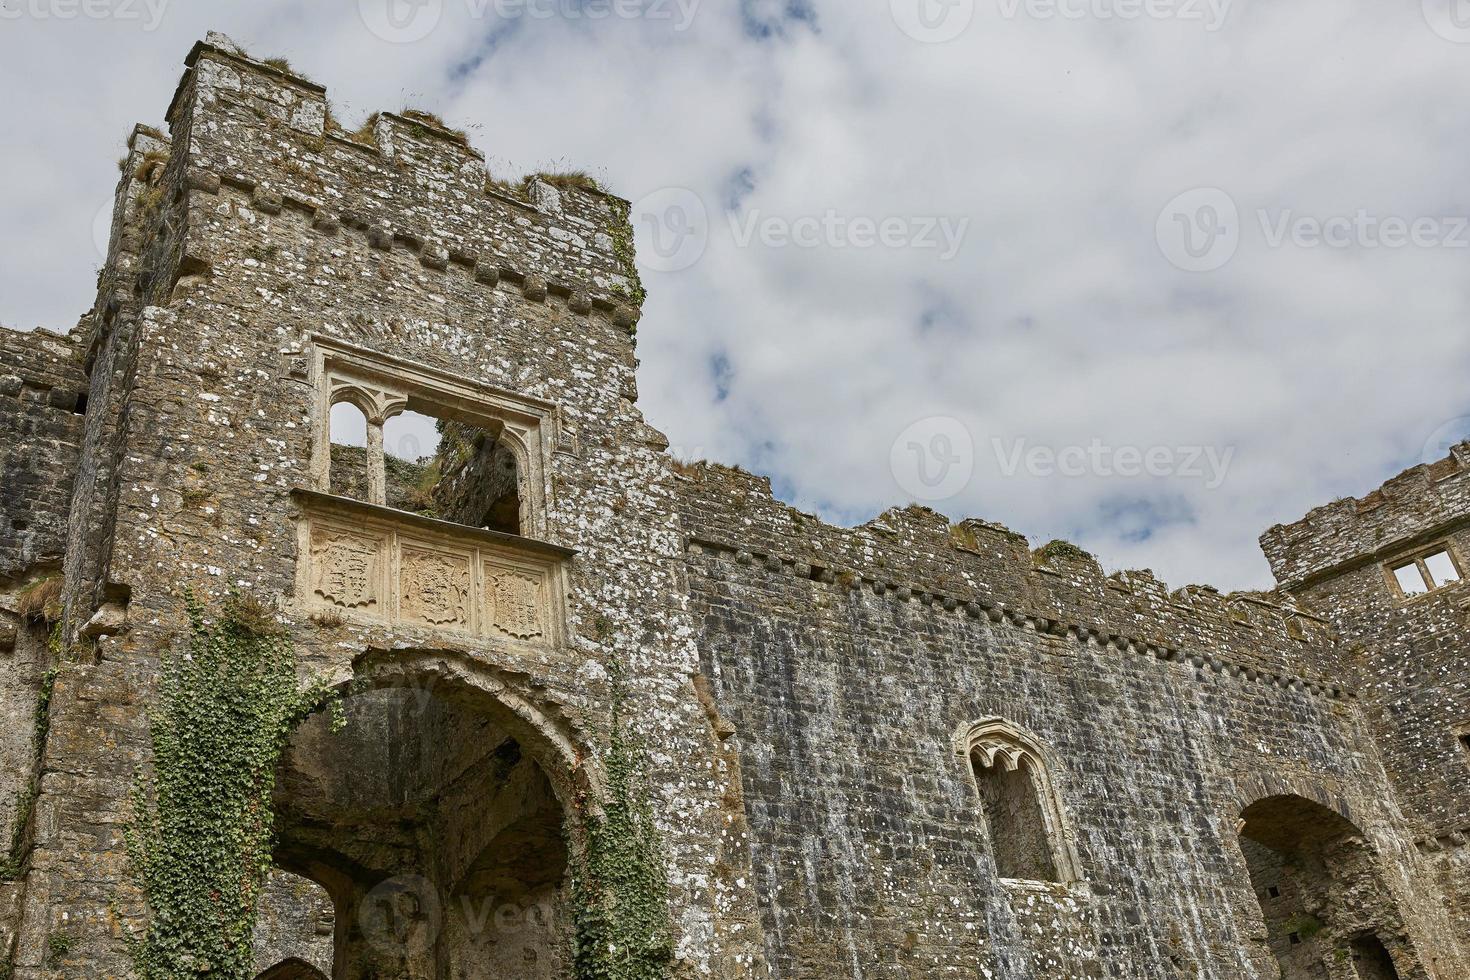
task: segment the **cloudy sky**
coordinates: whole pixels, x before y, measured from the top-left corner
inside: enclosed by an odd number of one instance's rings
[[[283,56],[328,87],[339,115],[350,124],[377,108],[427,107],[466,129],[500,175],[583,168],[638,205],[638,238],[650,295],[640,333],[642,408],[683,457],[719,459],[771,474],[780,497],[848,525],[915,498],[949,514],[1001,521],[1040,542],[1065,536],[1094,551],[1108,568],[1151,567],[1170,581],[1250,588],[1270,581],[1254,540],[1262,529],[1346,493],[1356,495],[1470,432],[1470,276],[1470,13],[1441,0],[1299,0],[344,0],[328,4],[171,0],[0,0],[0,68],[6,148],[0,192],[0,322],[66,330],[90,301],[99,210],[109,201],[125,136],[134,122],[160,123],[190,44],[214,28],[262,56]]]

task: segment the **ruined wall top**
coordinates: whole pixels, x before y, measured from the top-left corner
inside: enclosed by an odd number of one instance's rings
[[[291,208],[310,216],[314,229],[330,234],[345,226],[367,235],[376,248],[413,248],[426,266],[441,269],[457,265],[489,285],[506,279],[534,293],[560,295],[608,311],[630,329],[636,322],[644,294],[634,263],[627,202],[596,188],[587,178],[532,177],[518,190],[491,181],[481,153],[432,115],[412,111],[376,113],[356,134],[345,131],[332,117],[325,89],[279,62],[256,61],[223,35],[212,34],[194,47],[168,113],[174,155],[182,145],[188,148],[185,179],[189,187],[213,191],[223,185],[248,194],[255,208],[268,214]]]
[[[0,328],[0,469],[6,500],[0,519],[0,581],[27,574],[35,565],[58,562],[65,547],[67,517],[83,426],[82,415],[86,408],[87,386],[77,334],[62,337],[43,330],[20,332]]]
[[[835,527],[773,499],[769,480],[737,469],[702,463],[681,468],[681,510],[690,548],[726,553],[735,561],[762,563],[773,571],[871,591],[899,602],[937,603],[957,613],[1016,623],[1047,633],[1110,646],[1123,653],[1194,663],[1198,669],[1242,675],[1262,683],[1301,687],[1331,698],[1347,696],[1337,640],[1327,624],[1283,593],[1242,592],[1225,595],[1208,585],[1171,589],[1146,569],[1106,574],[1093,556],[1060,540],[1033,550],[1025,537],[998,524],[972,519],[953,524],[943,515],[922,506],[895,508],[854,529]]]
[[[1444,459],[1410,468],[1361,498],[1344,498],[1317,508],[1295,523],[1273,526],[1261,536],[1260,543],[1282,588],[1296,589],[1316,579],[1386,556],[1389,552],[1427,542],[1470,518],[1470,440],[1456,445]]]

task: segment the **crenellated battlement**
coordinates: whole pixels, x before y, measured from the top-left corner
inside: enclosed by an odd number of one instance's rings
[[[740,563],[828,585],[866,591],[901,603],[915,602],[946,613],[981,618],[1171,662],[1192,664],[1196,669],[1336,697],[1348,697],[1336,637],[1323,620],[1301,607],[1287,593],[1222,593],[1209,586],[1192,585],[1172,590],[1147,569],[1106,573],[1092,555],[1061,541],[1032,550],[1025,537],[999,524],[973,519],[951,524],[945,516],[923,506],[895,508],[856,528],[837,528],[774,499],[768,480],[738,469],[703,463],[682,468],[681,504],[690,550],[725,556]]]
[[[1272,527],[1261,536],[1260,543],[1281,586],[1296,589],[1327,574],[1370,561],[1388,559],[1396,551],[1417,546],[1447,532],[1470,518],[1470,441],[1454,446],[1446,458],[1410,468],[1363,497],[1341,499],[1314,509],[1298,522]]]
[[[527,179],[523,199],[492,183],[481,154],[463,137],[422,112],[379,112],[357,133],[348,133],[332,120],[325,88],[280,66],[253,59],[222,35],[213,34],[190,51],[187,70],[167,115],[175,144],[189,146],[182,180],[187,189],[212,194],[232,191],[245,195],[255,211],[270,216],[289,210],[306,216],[315,231],[332,236],[344,228],[361,232],[376,249],[409,248],[431,269],[461,268],[485,285],[516,284],[532,301],[560,295],[576,310],[601,309],[626,329],[635,326],[643,295],[632,255],[627,202],[580,181],[557,182],[544,176]],[[211,257],[199,254],[193,260],[207,266]]]

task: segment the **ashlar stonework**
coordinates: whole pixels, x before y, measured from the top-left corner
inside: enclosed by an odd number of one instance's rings
[[[1107,574],[1079,548],[1031,546],[1000,525],[903,507],[855,528],[836,528],[774,500],[768,480],[725,466],[677,464],[637,407],[635,332],[641,298],[625,202],[575,178],[533,177],[520,192],[489,182],[480,153],[429,115],[382,112],[356,135],[332,124],[323,87],[213,35],[191,51],[163,133],[141,126],[131,135],[97,299],[72,335],[0,333],[0,817],[15,828],[0,892],[0,950],[14,978],[131,976],[128,942],[148,916],[123,841],[134,775],[151,766],[147,724],[162,655],[188,627],[186,595],[211,605],[238,591],[265,601],[310,674],[341,692],[346,729],[313,715],[292,734],[275,789],[277,848],[253,942],[259,977],[570,977],[590,830],[628,784],[605,752],[615,701],[644,758],[640,773],[666,887],[669,977],[1043,979],[1470,978],[1470,588],[1470,447],[1262,536],[1280,586],[1268,594],[1167,587],[1145,570]],[[439,449],[424,458],[395,459],[383,433],[408,412],[438,420]],[[362,413],[361,444],[333,446],[337,406]]]

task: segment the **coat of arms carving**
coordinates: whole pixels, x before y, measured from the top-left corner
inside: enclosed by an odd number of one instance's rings
[[[467,609],[470,588],[468,559],[433,553],[405,550],[402,558],[400,595],[402,613],[432,625],[468,625]]]
[[[378,603],[378,585],[382,542],[349,534],[321,530],[312,536],[312,565],[313,589],[320,598],[335,605],[347,608],[370,608]]]
[[[502,633],[521,639],[530,639],[544,634],[542,606],[542,581],[540,576],[511,570],[487,569],[486,585],[491,625]]]

